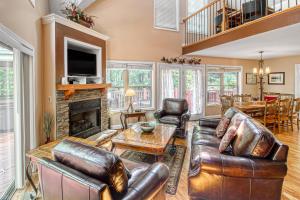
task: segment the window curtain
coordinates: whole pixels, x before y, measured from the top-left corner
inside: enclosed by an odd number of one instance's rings
[[[174,98],[176,97],[175,94],[174,80],[173,79],[172,69],[168,68],[161,68],[160,75],[161,88],[160,92],[161,91],[160,97],[161,103],[160,107],[162,107],[162,103],[163,99],[168,98]]]

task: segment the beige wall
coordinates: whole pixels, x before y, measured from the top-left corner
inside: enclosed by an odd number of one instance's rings
[[[28,0],[0,0],[0,23],[1,23],[10,29],[33,46],[35,50],[35,57],[37,84],[37,111],[36,115],[38,120],[36,129],[38,134],[41,133],[41,129],[40,124],[42,113],[42,107],[41,98],[43,94],[42,89],[41,81],[43,76],[42,69],[42,43],[41,26],[41,22],[40,18],[48,13],[48,0],[36,0],[36,6],[37,7],[33,8]],[[43,134],[39,134],[37,140],[38,143],[44,142],[40,139]]]
[[[265,91],[271,92],[288,93],[295,93],[295,64],[300,64],[300,55],[298,56],[293,56],[280,58],[265,60],[265,66],[269,66],[272,73],[273,72],[285,72],[285,85],[269,85],[267,84],[267,80],[266,78]]]
[[[96,30],[109,36],[107,55],[109,60],[123,60],[146,61],[159,61],[164,56],[177,56],[181,55],[182,33],[182,29],[178,32],[161,30],[153,28],[154,15],[153,8],[153,0],[105,0],[98,0],[86,10],[89,14],[97,17],[95,20],[95,30]],[[181,15],[180,20],[185,16],[185,0],[180,0],[181,4]]]

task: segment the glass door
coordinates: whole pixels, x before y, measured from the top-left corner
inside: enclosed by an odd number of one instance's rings
[[[201,68],[185,68],[184,66],[183,71],[183,97],[187,100],[189,105],[189,109],[192,114],[204,114],[204,109],[205,99],[204,90],[205,86],[204,77],[205,70]]]
[[[189,109],[192,114],[202,115],[204,114],[205,96],[204,90],[205,86],[205,81],[204,77],[205,73],[205,68],[199,65],[195,66],[189,65],[167,64],[159,64],[159,80],[160,82],[158,90],[159,92],[159,106],[161,107],[163,99],[168,98],[184,98],[188,101]]]
[[[15,74],[14,69],[14,54],[13,50],[0,44],[0,199],[3,198],[5,199],[14,188],[15,176],[15,141],[14,118],[14,104],[14,88],[15,90],[14,77]]]
[[[161,64],[159,74],[160,72],[159,78],[160,84],[159,82],[159,87],[160,87],[158,91],[160,91],[159,98],[160,108],[162,105],[163,99],[168,98],[180,98],[181,96],[181,78],[180,80],[181,75],[180,74],[181,72],[179,67],[175,65]]]

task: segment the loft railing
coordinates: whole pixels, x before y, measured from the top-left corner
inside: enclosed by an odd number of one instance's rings
[[[246,23],[250,22],[262,17],[273,14],[298,5],[300,0],[214,0],[205,6],[183,20],[185,27],[185,45],[187,46],[206,39],[225,31],[242,25]]]

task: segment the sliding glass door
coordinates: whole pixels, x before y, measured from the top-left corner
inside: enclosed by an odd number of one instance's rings
[[[159,95],[158,93],[159,98],[158,103],[161,108],[163,99],[168,98],[185,98],[188,102],[190,110],[192,114],[200,114],[200,115],[204,114],[205,96],[204,92],[205,84],[204,78],[205,70],[203,66],[197,65],[189,65],[167,64],[159,64],[159,80],[158,89]]]
[[[14,61],[14,55],[13,50],[5,46],[0,44],[0,198],[6,196],[9,192],[13,190],[14,186],[15,178],[15,141],[14,118],[15,105],[14,98],[14,88],[15,90],[14,77],[15,73],[13,59]]]

